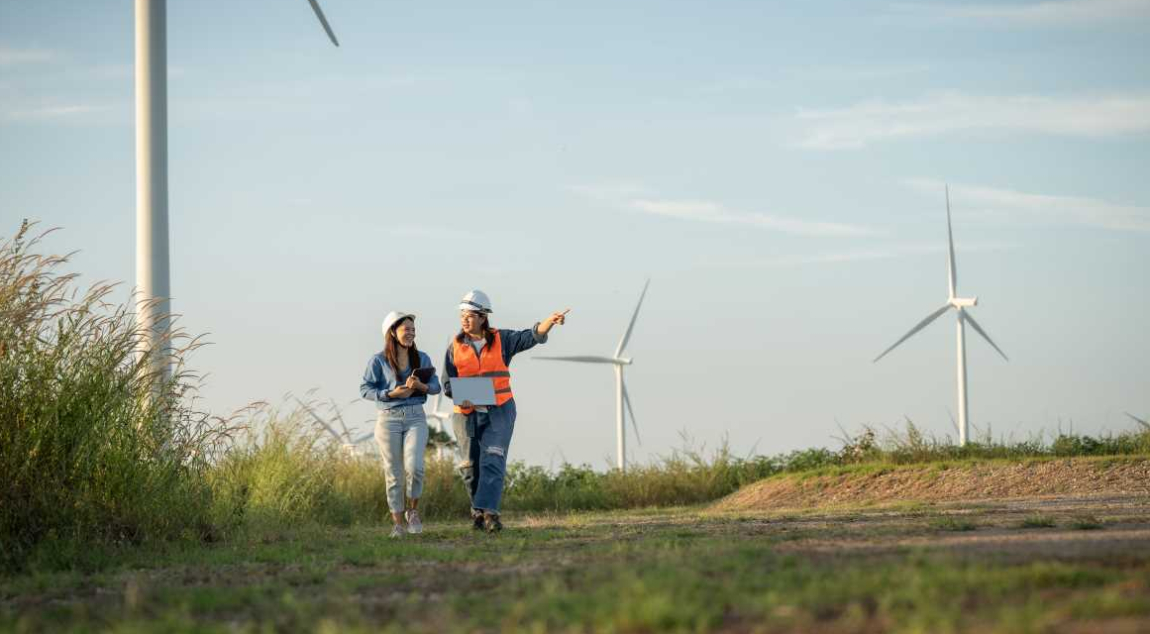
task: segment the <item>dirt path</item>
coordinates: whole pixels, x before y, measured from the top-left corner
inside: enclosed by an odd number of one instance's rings
[[[816,556],[897,555],[913,550],[940,552],[974,558],[990,557],[999,562],[1085,560],[1113,563],[1150,560],[1150,496],[1081,495],[982,501],[973,503],[943,502],[871,507],[848,507],[747,512],[740,513],[720,512],[716,515],[738,517],[739,533],[776,537],[790,536],[776,547],[779,551]]]

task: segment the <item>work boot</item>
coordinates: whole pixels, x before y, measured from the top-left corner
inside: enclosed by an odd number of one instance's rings
[[[483,512],[477,509],[471,509],[471,515],[473,523],[472,529],[479,531],[484,530],[484,516]]]
[[[417,534],[421,533],[423,529],[420,517],[418,511],[415,509],[408,509],[405,514],[405,519],[407,523],[407,531],[413,534]]]
[[[483,516],[483,529],[487,532],[492,534],[497,533],[502,530],[503,527],[498,513],[488,511],[484,511]]]

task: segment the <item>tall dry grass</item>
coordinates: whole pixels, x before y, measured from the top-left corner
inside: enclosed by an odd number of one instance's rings
[[[44,256],[34,252],[47,233],[33,234],[35,226],[25,221],[13,237],[0,242],[0,543],[0,567],[16,566],[33,547],[46,540],[92,540],[136,542],[151,538],[210,536],[210,490],[203,475],[212,456],[226,436],[227,426],[186,406],[196,381],[184,366],[185,355],[199,343],[176,330],[168,348],[174,373],[164,381],[136,353],[143,339],[128,308],[108,301],[114,286],[100,283],[82,291],[76,287],[76,274],[60,272],[69,256]]]

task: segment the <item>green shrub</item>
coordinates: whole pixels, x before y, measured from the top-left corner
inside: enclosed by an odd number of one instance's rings
[[[948,516],[936,518],[929,523],[932,529],[944,531],[959,532],[972,531],[977,528],[975,524],[967,519],[951,517]]]
[[[1071,524],[1071,527],[1076,530],[1097,530],[1103,528],[1103,524],[1099,519],[1092,515],[1082,515],[1074,518]]]
[[[1046,515],[1033,515],[1025,517],[1021,522],[1019,527],[1023,528],[1053,528],[1056,524],[1054,518]]]

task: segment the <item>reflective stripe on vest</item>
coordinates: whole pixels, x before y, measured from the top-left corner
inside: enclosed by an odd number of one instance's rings
[[[500,406],[513,398],[510,382],[510,373],[503,359],[500,333],[495,330],[493,342],[482,349],[482,354],[477,356],[474,348],[464,335],[464,342],[453,339],[453,357],[458,377],[491,377],[496,397],[496,405]],[[463,414],[470,414],[474,408],[462,408],[456,404],[453,411]]]

